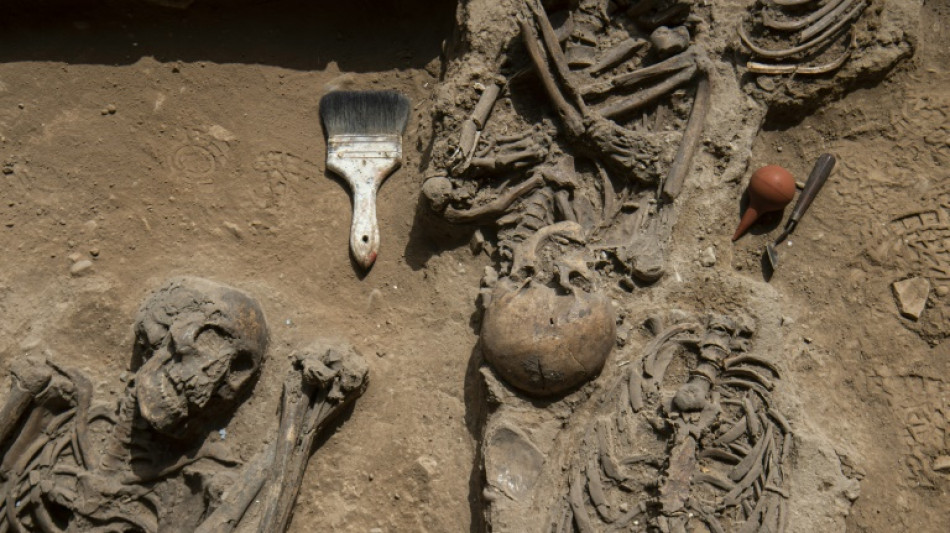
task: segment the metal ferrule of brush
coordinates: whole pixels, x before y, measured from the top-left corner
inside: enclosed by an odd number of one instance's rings
[[[376,215],[376,191],[384,179],[401,165],[402,147],[402,138],[398,135],[372,135],[342,134],[329,137],[328,144],[327,168],[344,178],[350,186],[353,197],[353,218],[350,237],[350,247],[356,261],[364,268],[369,268],[375,261],[378,254],[380,238]]]

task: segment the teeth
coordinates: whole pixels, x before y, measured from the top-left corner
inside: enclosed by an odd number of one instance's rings
[[[185,399],[174,391],[174,387],[171,381],[163,370],[158,370],[137,378],[136,393],[140,412],[150,425],[157,430],[162,431],[173,429],[187,416],[187,403]]]

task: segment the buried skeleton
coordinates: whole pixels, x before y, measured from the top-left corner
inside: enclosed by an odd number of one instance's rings
[[[0,472],[5,500],[1,502],[0,525],[4,531],[112,531],[135,532],[178,531],[224,532],[234,530],[283,531],[288,524],[302,475],[315,439],[340,412],[363,392],[367,383],[367,366],[358,353],[344,344],[317,342],[298,351],[286,381],[274,440],[244,465],[224,439],[226,429],[214,430],[251,391],[268,348],[268,331],[262,310],[254,299],[238,290],[203,278],[171,278],[143,304],[135,324],[136,339],[133,362],[138,367],[116,405],[94,399],[88,378],[51,356],[46,360],[20,360],[12,367],[12,389],[0,414],[0,444],[4,445]]]

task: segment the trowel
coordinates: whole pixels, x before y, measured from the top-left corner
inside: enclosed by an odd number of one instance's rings
[[[788,221],[783,231],[774,242],[766,245],[766,254],[772,270],[777,269],[779,262],[777,252],[775,247],[784,240],[793,232],[801,218],[805,213],[827,180],[836,163],[835,157],[828,153],[820,155],[810,174]]]

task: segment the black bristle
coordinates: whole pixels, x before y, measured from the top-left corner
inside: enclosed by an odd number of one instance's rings
[[[334,91],[323,96],[319,105],[320,114],[327,137],[343,134],[369,135],[380,134],[402,135],[407,125],[410,103],[407,97],[395,91]]]

